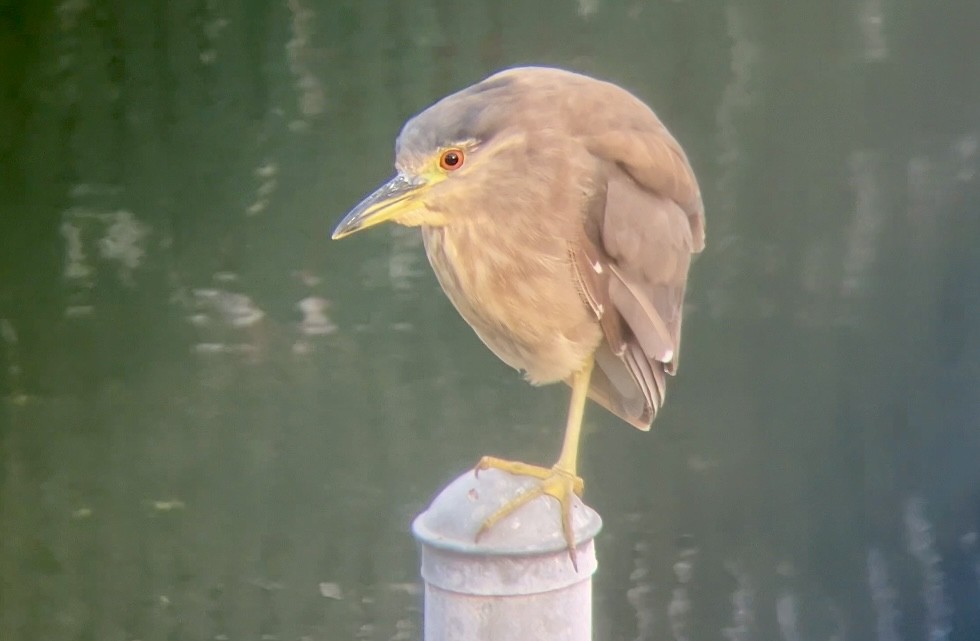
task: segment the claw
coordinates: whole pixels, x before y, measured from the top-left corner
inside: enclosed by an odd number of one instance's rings
[[[477,541],[491,528],[516,510],[545,493],[542,487],[535,487],[517,496],[490,515],[482,524],[475,537]]]
[[[584,490],[584,483],[581,478],[557,465],[551,468],[547,468],[485,456],[475,465],[474,472],[477,477],[480,471],[493,468],[508,472],[515,475],[532,477],[541,481],[536,486],[517,496],[498,509],[486,519],[476,534],[477,541],[499,522],[534,499],[543,495],[551,496],[559,502],[562,532],[567,545],[569,557],[576,572],[578,571],[572,516],[573,495],[581,496]]]

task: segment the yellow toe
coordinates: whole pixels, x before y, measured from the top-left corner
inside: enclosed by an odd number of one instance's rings
[[[544,495],[551,496],[559,502],[560,508],[562,530],[573,566],[577,569],[574,533],[571,513],[574,495],[581,496],[584,490],[584,481],[576,475],[557,466],[549,468],[491,457],[483,457],[474,470],[477,475],[481,470],[496,469],[520,476],[526,476],[537,479],[541,482],[505,504],[486,519],[477,534],[477,540],[490,529],[502,520],[537,497]]]

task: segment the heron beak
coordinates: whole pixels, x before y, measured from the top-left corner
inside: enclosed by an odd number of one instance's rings
[[[332,239],[340,239],[362,230],[386,222],[398,219],[418,206],[418,199],[427,184],[424,180],[402,174],[398,174],[359,203],[338,224],[332,235]]]

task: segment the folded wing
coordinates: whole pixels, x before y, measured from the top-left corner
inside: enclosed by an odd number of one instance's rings
[[[605,339],[598,351],[589,396],[637,428],[648,430],[666,395],[666,374],[675,374],[679,358],[684,294],[691,257],[704,248],[704,211],[694,175],[681,148],[653,116],[656,127],[646,127],[643,131],[613,130],[586,138],[589,151],[601,160],[598,188],[586,214],[588,224],[574,251],[574,262],[583,294],[600,321]]]

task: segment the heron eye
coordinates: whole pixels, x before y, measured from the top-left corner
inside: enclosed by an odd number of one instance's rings
[[[450,149],[443,152],[440,158],[440,167],[445,170],[449,171],[453,171],[460,168],[462,166],[464,157],[463,151],[459,149]]]

